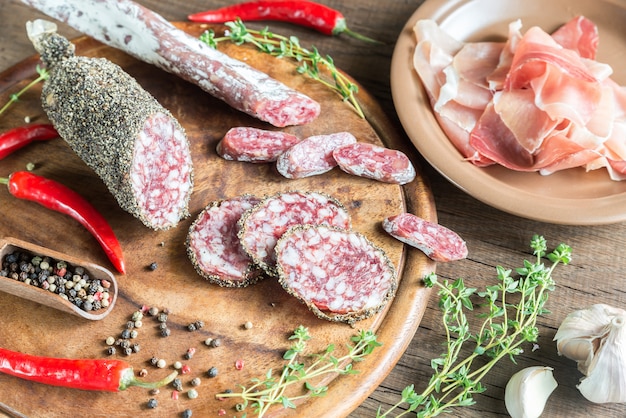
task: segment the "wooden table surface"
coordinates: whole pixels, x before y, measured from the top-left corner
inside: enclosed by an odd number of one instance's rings
[[[465,278],[468,286],[482,288],[495,282],[495,265],[513,268],[520,266],[524,258],[529,258],[529,242],[533,234],[543,235],[551,247],[563,242],[573,246],[574,259],[569,266],[559,268],[556,273],[557,286],[546,306],[552,312],[539,319],[539,349],[533,351],[529,345],[514,365],[507,360],[499,362],[485,379],[486,392],[475,397],[476,405],[450,411],[452,416],[475,417],[507,416],[504,401],[504,388],[510,376],[525,366],[542,365],[553,367],[559,385],[547,404],[544,417],[626,416],[626,407],[618,404],[593,404],[584,399],[575,387],[581,376],[574,362],[557,355],[553,338],[557,328],[569,312],[598,302],[624,308],[626,300],[624,281],[626,227],[624,223],[596,226],[568,226],[551,224],[520,218],[490,207],[471,197],[451,184],[424,161],[415,161],[423,170],[430,182],[435,199],[439,222],[460,234],[466,240],[470,254],[466,260],[437,265],[437,273],[441,279]],[[330,38],[307,30],[276,23],[271,24],[273,31],[297,35],[305,46],[314,44],[320,51],[333,57],[337,66],[348,73],[377,98],[389,117],[400,127],[392,101],[389,76],[394,43],[408,18],[422,2],[402,0],[363,0],[344,2],[337,0],[321,0],[321,2],[342,10],[351,29],[385,42],[383,46],[373,46],[345,37]],[[351,417],[373,417],[379,405],[386,407],[397,402],[404,387],[413,383],[418,391],[425,387],[431,374],[430,360],[439,356],[443,350],[444,334],[434,292],[421,323],[410,345],[391,373],[363,404],[352,413]],[[33,49],[25,34],[25,21],[44,16],[14,0],[0,1],[0,72],[33,54]],[[231,3],[227,0],[142,0],[138,2],[174,21],[182,21],[190,13]],[[61,25],[64,34],[70,37],[80,35]]]

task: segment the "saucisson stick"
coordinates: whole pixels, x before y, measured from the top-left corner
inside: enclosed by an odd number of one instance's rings
[[[156,66],[198,86],[236,109],[279,127],[306,124],[319,116],[320,106],[316,101],[242,62],[206,45],[199,40],[178,29],[158,14],[130,0],[20,0],[25,4],[67,24],[75,29],[112,47],[117,48],[141,60]]]

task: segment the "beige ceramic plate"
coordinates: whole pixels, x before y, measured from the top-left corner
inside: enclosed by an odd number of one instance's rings
[[[472,196],[498,209],[523,217],[552,223],[581,225],[613,223],[626,220],[626,182],[612,182],[604,170],[586,173],[583,169],[571,169],[545,177],[535,173],[516,172],[497,166],[478,168],[465,161],[448,140],[434,118],[427,97],[419,79],[412,66],[412,56],[416,43],[413,33],[414,24],[421,19],[433,19],[454,37],[462,41],[505,40],[509,22],[521,18],[524,31],[535,24],[550,32],[577,15],[583,15],[594,21],[599,28],[600,42],[597,59],[612,65],[614,70],[613,79],[626,86],[626,33],[623,28],[626,21],[626,0],[427,0],[409,19],[396,44],[391,67],[391,81],[392,93],[397,112],[404,128],[414,145],[429,163],[451,182]]]

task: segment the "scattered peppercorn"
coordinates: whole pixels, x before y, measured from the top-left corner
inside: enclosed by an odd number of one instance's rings
[[[148,268],[150,271],[154,271],[158,268],[158,264],[156,262],[152,262],[148,267]]]
[[[221,344],[221,339],[217,338],[216,339],[212,339],[210,346],[215,348],[220,346]]]
[[[115,338],[111,336],[109,336],[105,341],[106,345],[107,345],[111,346],[115,344]]]
[[[108,355],[115,355],[116,353],[116,348],[113,346],[109,346],[108,348],[107,346],[107,351],[106,351]]]
[[[150,360],[150,364],[154,366],[157,366],[159,361],[159,359],[155,357],[152,357]]]
[[[148,373],[147,369],[143,368],[138,372],[138,374],[140,377],[144,377],[148,375]]]
[[[253,326],[252,322],[248,321],[244,323],[244,329],[248,330],[252,328]]]
[[[180,361],[176,361],[173,365],[173,366],[176,370],[180,370],[182,367],[182,363]]]
[[[165,328],[161,330],[161,336],[166,337],[168,337],[169,336],[171,332],[169,328]]]
[[[150,398],[147,403],[148,408],[153,409],[157,407],[158,406],[158,402],[157,401],[155,398]]]
[[[156,364],[157,367],[160,368],[165,368],[166,365],[166,361],[163,359],[159,359]]]
[[[201,383],[201,379],[198,377],[194,377],[190,382],[191,385],[194,386],[199,386]]]
[[[182,392],[183,388],[182,382],[180,378],[175,378],[172,382],[173,387],[177,390]]]
[[[187,393],[188,397],[191,399],[196,399],[198,397],[198,393],[197,390],[193,389],[189,389]]]
[[[235,406],[236,411],[240,412],[244,411],[246,407],[245,404],[241,403],[237,403]]]
[[[150,316],[154,316],[158,315],[159,311],[157,307],[150,307],[148,311],[148,313]]]
[[[138,344],[133,344],[131,347],[133,352],[136,353],[138,353],[140,350],[140,345]]]
[[[213,366],[207,371],[207,375],[212,378],[217,376],[218,374],[218,370],[217,368]]]
[[[171,396],[173,400],[178,400],[179,398],[179,392],[178,390],[174,390],[173,392],[172,390],[172,394]]]
[[[159,394],[160,393],[160,389],[158,388],[152,388],[149,392],[149,394],[154,396]]]
[[[162,312],[158,314],[157,319],[160,322],[166,322],[168,318],[168,314],[166,312]]]
[[[143,318],[143,314],[140,310],[133,312],[132,318],[131,316],[132,321],[137,321],[142,319]]]
[[[129,330],[128,329],[124,329],[121,333],[121,335],[120,335],[122,339],[129,339],[131,335]]]
[[[181,416],[183,417],[181,418],[191,418],[192,416],[192,411],[191,409],[187,409],[183,411]]]
[[[181,371],[182,374],[187,374],[191,372],[191,370],[190,366],[189,366],[185,364],[185,365],[182,366]]]
[[[235,368],[238,370],[242,370],[244,367],[244,361],[243,359],[239,359],[235,361]]]
[[[196,331],[196,328],[195,323],[190,323],[187,327],[188,330],[191,331]]]

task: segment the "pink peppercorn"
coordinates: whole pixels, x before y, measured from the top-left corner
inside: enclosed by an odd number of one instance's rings
[[[224,409],[219,409],[218,412],[218,416],[222,416],[226,415],[226,410]]]
[[[173,391],[172,392],[172,399],[174,400],[178,400],[179,396],[179,392],[175,390]]]
[[[235,368],[238,370],[242,370],[244,367],[244,360],[240,359],[237,359],[235,363]]]
[[[191,368],[187,365],[186,364],[182,366],[181,371],[182,374],[186,374],[190,372],[191,370]]]

